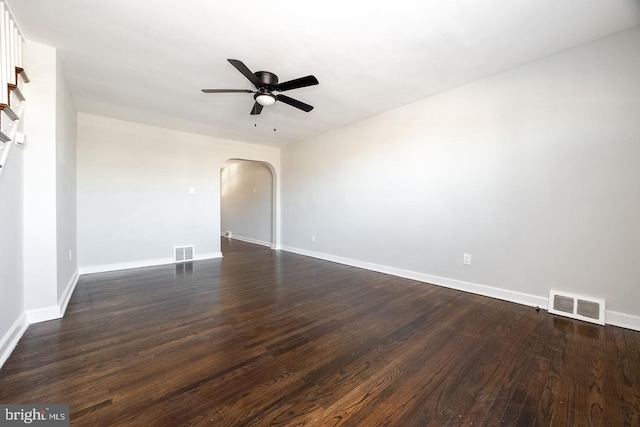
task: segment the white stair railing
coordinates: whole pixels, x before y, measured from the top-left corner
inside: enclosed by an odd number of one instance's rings
[[[11,148],[14,144],[20,144],[24,142],[24,135],[20,132],[21,124],[20,119],[24,113],[25,99],[22,93],[21,85],[30,82],[22,66],[22,49],[24,40],[17,26],[9,8],[4,2],[0,0],[0,176],[6,166]]]

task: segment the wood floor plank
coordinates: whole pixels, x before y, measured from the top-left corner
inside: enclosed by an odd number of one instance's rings
[[[640,426],[639,407],[640,409],[638,397],[640,388],[640,379],[639,366],[640,354],[637,350],[637,340],[635,336],[636,332],[628,333],[625,329],[616,329],[608,331],[606,344],[609,350],[606,355],[607,364],[616,364],[617,369],[605,373],[605,413],[611,425],[626,426]]]
[[[82,276],[62,319],[31,325],[0,372],[0,403],[68,403],[73,426],[268,426],[272,425],[341,426],[583,425],[588,426],[639,426],[640,398],[640,332],[607,326],[603,327],[554,316],[527,307],[222,238],[224,259]]]
[[[491,346],[490,331],[484,331],[483,318],[488,314],[482,305],[471,306],[466,314],[450,323],[456,326],[455,331],[449,331],[449,336],[447,341],[433,347],[434,352],[425,354],[427,359],[415,364],[416,370],[405,369],[401,383],[390,393],[384,395],[382,400],[393,398],[395,408],[390,408],[385,415],[385,422],[392,422],[392,425],[409,425],[416,422],[421,425],[443,425],[463,420],[472,403],[472,399],[477,393],[468,383],[478,381],[482,376],[478,365],[487,354],[486,350]],[[373,418],[375,414],[362,421],[363,425],[373,424],[384,422]],[[474,338],[481,334],[485,336],[481,346]],[[462,364],[460,360],[474,360],[473,364]],[[350,425],[358,425],[349,421]]]

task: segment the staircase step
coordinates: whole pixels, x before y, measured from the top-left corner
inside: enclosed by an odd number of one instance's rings
[[[0,110],[4,112],[10,119],[14,121],[19,119],[19,118],[15,112],[11,109],[9,105],[5,104],[0,104]]]
[[[21,76],[20,77],[24,83],[29,83],[30,81],[30,80],[27,75],[25,70],[24,69],[20,67],[16,67],[16,79],[17,81],[17,76]]]
[[[25,98],[23,94],[17,85],[12,84],[8,84],[9,90],[9,92],[13,92],[20,101],[25,101]]]

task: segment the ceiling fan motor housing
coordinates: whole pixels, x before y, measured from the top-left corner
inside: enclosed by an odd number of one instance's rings
[[[272,91],[278,83],[278,76],[270,72],[264,71],[258,71],[253,74],[263,83],[263,88],[269,90],[267,91]]]

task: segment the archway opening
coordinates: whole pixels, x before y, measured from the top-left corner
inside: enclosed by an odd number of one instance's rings
[[[275,217],[275,178],[271,166],[264,162],[239,159],[230,159],[223,163],[220,173],[220,208],[221,234],[229,238],[274,248],[276,242]]]

